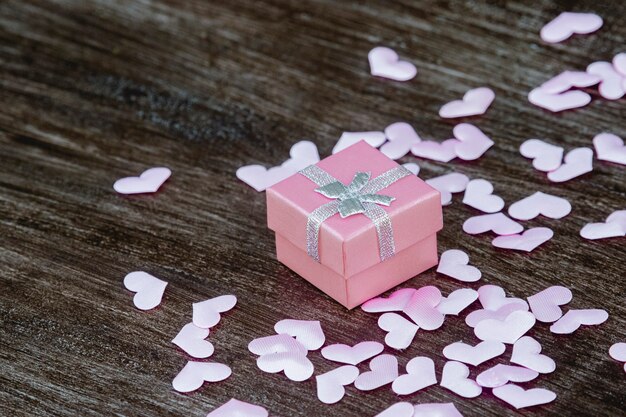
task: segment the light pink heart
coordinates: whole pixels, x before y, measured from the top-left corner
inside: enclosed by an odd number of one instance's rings
[[[478,292],[472,289],[466,288],[462,288],[454,291],[446,297],[442,298],[440,302],[437,306],[437,310],[444,315],[457,315],[478,299]]]
[[[377,148],[381,146],[386,140],[385,133],[378,131],[367,131],[363,132],[343,132],[340,138],[332,150],[332,154],[340,152],[348,147],[353,145],[362,140],[368,143],[373,147]]]
[[[357,367],[350,365],[345,365],[320,375],[316,376],[317,394],[319,400],[326,404],[333,404],[339,402],[345,395],[345,386],[353,383],[359,375],[359,370]]]
[[[582,325],[598,325],[603,323],[607,320],[609,315],[605,310],[599,309],[583,309],[579,310],[570,310],[550,327],[550,332],[558,334],[570,334],[577,330]]]
[[[538,293],[527,298],[531,310],[538,321],[546,323],[551,323],[559,319],[563,314],[559,306],[569,303],[572,298],[572,292],[568,288],[561,286],[552,286]]]
[[[622,342],[620,342],[612,345],[609,350],[609,355],[614,359],[621,362],[626,362],[626,347],[626,343]],[[624,370],[626,373],[626,363],[624,365]]]
[[[521,234],[517,234],[505,236],[498,236],[492,241],[492,245],[499,248],[517,250],[529,252],[533,251],[535,249],[552,238],[554,233],[551,229],[543,227],[539,227],[533,228],[527,230]]]
[[[220,313],[226,312],[233,308],[238,301],[234,295],[224,295],[193,304],[193,324],[202,328],[210,328],[216,325],[220,321],[221,317]]]
[[[206,382],[218,382],[224,380],[230,376],[232,372],[228,366],[219,363],[188,361],[184,368],[177,375],[171,383],[176,391],[185,393],[194,391],[201,387]]]
[[[160,304],[166,287],[168,283],[142,271],[135,271],[126,275],[124,279],[124,285],[128,290],[136,293],[133,299],[133,303],[138,309],[145,310],[149,310],[155,308]]]
[[[369,391],[391,383],[398,377],[398,364],[397,359],[395,356],[387,354],[382,354],[371,360],[369,364],[371,371],[365,372],[358,376],[354,384],[356,388],[362,391]]]
[[[520,152],[524,157],[533,159],[533,167],[540,171],[547,172],[555,170],[561,166],[563,157],[564,149],[561,147],[553,145],[538,139],[529,139],[520,145]]]
[[[310,351],[319,349],[325,343],[325,336],[319,321],[309,321],[301,320],[285,319],[276,323],[274,327],[276,333],[290,335],[300,342],[306,349]]]
[[[414,407],[414,412],[413,417],[463,417],[453,403],[423,403],[421,404],[416,404]]]
[[[244,402],[233,398],[218,408],[209,413],[206,417],[268,417],[269,415],[267,410],[260,406]]]
[[[571,204],[567,199],[548,194],[541,192],[537,192],[525,198],[514,203],[509,207],[508,212],[511,217],[520,220],[529,220],[541,215],[553,219],[560,219],[568,215],[571,211]]]
[[[478,396],[482,393],[482,388],[474,381],[468,378],[469,374],[469,369],[465,364],[454,361],[448,361],[444,366],[440,384],[443,387],[465,398],[474,398]]]
[[[477,383],[483,387],[492,388],[502,386],[510,382],[526,382],[535,379],[539,374],[535,371],[523,367],[500,364],[498,364],[484,371],[478,375],[476,379]]]
[[[614,211],[610,216],[608,216],[605,223],[590,223],[585,225],[580,231],[580,235],[586,239],[593,240],[614,237],[626,236],[626,210]]]
[[[419,328],[418,326],[401,316],[395,313],[385,313],[378,319],[378,325],[380,328],[388,333],[385,337],[385,343],[389,346],[395,349],[406,349],[412,342]]]
[[[577,148],[571,151],[564,157],[564,163],[557,169],[548,173],[547,175],[549,180],[553,182],[562,182],[567,181],[592,171],[593,169],[593,151],[589,148]]]
[[[287,378],[293,381],[300,382],[306,380],[312,376],[314,371],[313,365],[305,354],[295,351],[290,351],[286,352],[270,353],[258,357],[256,362],[258,367],[263,371],[269,373],[276,373],[283,372]]]
[[[533,338],[529,336],[525,336],[516,341],[513,346],[513,350],[510,361],[514,363],[543,374],[553,372],[556,368],[555,361],[545,355],[541,354],[541,345]]]
[[[440,302],[442,298],[440,290],[433,286],[426,286],[419,289],[414,293],[404,309],[402,311],[417,325],[422,329],[427,330],[434,330],[440,327],[444,323],[445,316],[438,311],[436,307]]]
[[[466,175],[454,172],[429,179],[424,182],[439,191],[441,195],[441,205],[447,205],[451,203],[452,193],[456,193],[464,191],[470,179]]]
[[[384,347],[381,343],[372,341],[364,341],[353,346],[349,346],[344,344],[335,344],[324,347],[321,351],[322,356],[326,359],[337,362],[356,365],[381,353],[384,349]]]
[[[376,417],[413,417],[415,412],[414,407],[411,403],[407,402],[399,402],[394,404],[375,416]]]
[[[497,341],[508,344],[514,343],[534,326],[536,319],[532,313],[525,311],[514,311],[503,321],[493,319],[481,320],[474,328],[474,334],[481,340],[486,340]]]
[[[464,282],[477,282],[481,277],[481,271],[476,267],[469,265],[469,256],[463,251],[456,249],[446,250],[441,256],[437,270],[438,272]]]
[[[601,17],[592,13],[583,13],[563,12],[543,27],[540,32],[541,39],[549,43],[557,43],[565,40],[574,34],[588,34],[596,31],[602,27],[603,21]]]
[[[409,62],[400,60],[398,54],[392,49],[385,47],[374,47],[368,54],[368,58],[370,66],[370,71],[372,75],[399,81],[407,81],[415,77],[417,70],[415,66]]]
[[[526,390],[514,384],[507,384],[493,389],[493,394],[500,399],[518,409],[549,403],[556,399],[556,394],[546,389],[541,388],[537,388]]]
[[[276,335],[266,336],[252,340],[248,345],[249,351],[257,355],[264,355],[273,353],[290,352],[294,352],[306,355],[308,351],[301,343],[291,336],[284,334],[278,334]]]
[[[528,305],[524,300],[519,298],[507,297],[503,288],[495,285],[483,285],[478,290],[480,303],[485,309],[495,311],[501,308],[501,307],[513,304],[517,304],[521,306],[524,311],[528,311]]]
[[[598,159],[624,165],[626,165],[626,146],[621,138],[616,135],[609,133],[600,133],[594,137],[593,142],[596,153]]]
[[[424,141],[414,144],[411,149],[411,153],[416,156],[441,162],[448,162],[457,157],[456,150],[456,146],[461,142],[456,139],[449,139],[440,143],[433,141]]]
[[[599,61],[589,64],[586,70],[587,73],[601,77],[601,80],[598,89],[601,96],[606,99],[615,100],[622,98],[626,93],[626,87],[623,82],[623,76],[619,73],[616,70],[610,62]]]
[[[495,93],[490,88],[484,87],[479,87],[481,88],[472,89],[466,92],[462,100],[456,100],[443,105],[439,111],[440,118],[453,118],[480,115],[485,113],[495,98]]]
[[[409,170],[412,174],[417,175],[419,174],[420,170],[420,168],[418,164],[414,163],[406,163],[401,165],[403,166],[403,167]]]
[[[492,213],[499,212],[504,206],[504,200],[500,197],[493,194],[494,189],[492,185],[489,181],[482,179],[476,179],[470,181],[467,185],[463,199],[463,203],[486,213]]]
[[[523,226],[500,212],[496,213],[471,217],[464,222],[463,229],[466,233],[474,235],[491,231],[499,235],[508,235],[518,233],[523,231]]]
[[[372,313],[385,312],[402,311],[408,304],[416,290],[412,288],[404,288],[393,292],[388,298],[380,297],[375,298],[364,303],[361,307],[363,311]]]
[[[614,56],[613,60],[612,61],[613,65],[617,72],[621,74],[622,76],[626,77],[626,52],[622,52]]]
[[[410,124],[403,122],[397,122],[386,127],[384,132],[388,142],[381,146],[380,151],[391,159],[396,160],[406,155],[416,143],[421,142],[421,139]]]
[[[446,346],[443,350],[443,355],[450,360],[461,362],[475,366],[499,356],[504,353],[506,348],[503,343],[496,341],[483,341],[474,346],[469,345],[462,342],[456,342]]]
[[[541,85],[540,88],[544,91],[551,94],[556,94],[561,93],[575,87],[576,88],[586,88],[598,84],[602,79],[598,76],[582,71],[564,71]]]
[[[182,328],[172,341],[172,343],[176,345],[192,357],[197,358],[206,358],[211,356],[214,352],[214,348],[211,342],[204,340],[209,334],[209,329],[199,328],[192,323],[188,323]]]
[[[171,175],[171,170],[164,167],[155,167],[145,171],[138,177],[130,177],[122,178],[116,181],[113,186],[114,190],[121,194],[129,194],[152,193],[156,192],[161,186]]]
[[[435,372],[435,365],[432,359],[425,357],[415,357],[408,362],[406,366],[407,374],[398,376],[392,383],[392,390],[399,395],[405,395],[412,394],[420,390],[437,383],[437,380]]]
[[[491,139],[484,134],[480,129],[473,125],[468,123],[462,123],[455,126],[453,130],[454,137],[460,141],[455,147],[455,153],[460,159],[467,160],[475,160],[481,157],[494,143]]]
[[[534,105],[551,111],[552,112],[558,112],[583,107],[591,102],[591,96],[583,91],[577,90],[572,90],[557,94],[549,93],[539,87],[530,91],[528,95],[528,100]]]
[[[467,316],[465,321],[467,325],[473,328],[479,323],[484,320],[492,319],[495,320],[504,321],[512,312],[517,311],[527,311],[529,307],[525,304],[512,303],[512,304],[505,305],[495,310],[482,309],[478,310],[472,312]]]

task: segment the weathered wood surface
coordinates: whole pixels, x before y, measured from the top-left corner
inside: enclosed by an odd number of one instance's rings
[[[445,210],[445,227],[440,236],[440,250],[461,247],[484,272],[482,282],[466,286],[429,271],[407,285],[437,284],[443,292],[490,283],[502,285],[514,296],[524,297],[555,283],[573,289],[572,308],[605,308],[612,316],[602,327],[581,329],[572,336],[554,336],[541,324],[531,332],[557,362],[557,371],[525,386],[542,386],[558,393],[555,403],[519,413],[487,392],[476,400],[465,400],[435,385],[406,399],[413,402],[453,401],[466,417],[515,415],[578,416],[620,415],[625,409],[626,380],[622,367],[607,356],[610,344],[626,340],[624,296],[624,239],[586,242],[577,233],[586,222],[603,220],[611,211],[625,208],[626,178],[624,167],[595,160],[593,173],[564,184],[550,184],[517,150],[525,138],[543,138],[568,148],[591,145],[592,136],[604,130],[625,137],[626,100],[610,102],[596,96],[589,107],[555,116],[527,103],[526,92],[564,69],[584,69],[591,61],[608,60],[625,47],[625,2],[423,1],[386,2],[186,1],[70,1],[8,0],[0,3],[0,346],[0,414],[7,416],[145,415],[201,416],[232,397],[263,405],[274,415],[366,416],[375,414],[399,399],[387,388],[364,394],[351,387],[341,404],[326,407],[316,399],[314,379],[300,383],[260,372],[246,346],[251,339],[272,333],[274,322],[287,317],[321,320],[329,343],[384,339],[373,315],[344,309],[275,261],[272,234],[266,229],[264,196],[235,179],[234,170],[247,163],[279,164],[297,139],[310,138],[326,156],[343,130],[378,130],[395,121],[410,121],[424,138],[447,139],[455,122],[438,118],[438,108],[473,87],[489,85],[498,98],[485,116],[470,119],[497,142],[479,162],[443,164],[419,160],[424,179],[454,170],[490,180],[509,204],[539,189],[566,197],[573,203],[573,214],[559,221],[544,219],[528,222],[553,228],[556,237],[531,255],[493,249],[488,236],[469,237],[460,230],[463,220],[477,213],[456,198]],[[240,303],[209,336],[217,351],[211,359],[231,365],[233,377],[186,396],[172,391],[171,381],[188,359],[169,342],[191,316],[191,302],[227,293],[236,293]],[[606,19],[599,33],[550,46],[539,41],[538,30],[561,10],[595,11]],[[441,349],[450,342],[476,340],[460,316],[433,333],[420,332],[410,349],[399,354],[402,367],[415,354],[435,358],[439,374],[444,361]],[[393,47],[419,67],[418,78],[403,84],[369,76],[366,52],[380,44]],[[138,312],[121,283],[125,273],[143,269],[170,282],[162,305],[153,312]],[[113,180],[164,164],[174,174],[157,195],[124,197],[112,191]],[[336,366],[312,352],[317,373]]]

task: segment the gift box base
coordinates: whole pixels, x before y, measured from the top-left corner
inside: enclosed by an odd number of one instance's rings
[[[394,257],[371,267],[350,277],[345,277],[338,274],[329,268],[315,261],[285,238],[276,233],[276,247],[278,260],[337,301],[349,309],[351,309],[397,285],[438,264],[436,233],[397,253]]]

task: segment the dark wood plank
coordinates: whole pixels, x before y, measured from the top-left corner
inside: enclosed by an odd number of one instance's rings
[[[530,256],[493,249],[487,236],[470,237],[461,231],[462,221],[476,213],[457,198],[445,211],[445,228],[440,234],[440,251],[457,247],[468,251],[485,276],[480,283],[502,284],[513,296],[524,297],[555,283],[570,287],[574,294],[571,308],[605,308],[612,317],[602,326],[561,337],[538,325],[531,333],[557,362],[557,371],[532,383],[555,391],[559,396],[553,404],[518,413],[487,392],[477,400],[465,400],[436,386],[406,398],[413,402],[453,401],[465,416],[542,415],[619,416],[626,407],[623,370],[606,354],[611,343],[624,340],[624,239],[588,242],[577,235],[584,223],[601,220],[612,211],[625,208],[626,176],[622,166],[595,161],[593,173],[565,184],[550,184],[517,151],[526,138],[544,138],[568,148],[591,145],[591,137],[604,130],[624,137],[625,100],[610,102],[596,96],[589,107],[555,116],[527,103],[526,92],[564,69],[583,69],[594,60],[608,60],[626,45],[625,2],[422,1],[374,2],[202,1],[7,1],[0,3],[0,320],[0,415],[203,415],[232,397],[266,406],[273,415],[373,415],[399,399],[387,388],[364,394],[351,387],[341,404],[326,407],[316,400],[314,379],[296,384],[279,375],[261,374],[246,347],[251,339],[272,333],[273,323],[285,317],[321,320],[329,342],[351,343],[384,338],[373,315],[344,309],[275,261],[272,235],[265,226],[265,198],[234,178],[236,168],[249,163],[279,164],[297,139],[310,138],[326,156],[343,130],[378,130],[395,121],[408,120],[424,138],[448,138],[455,122],[438,118],[438,108],[473,87],[488,85],[496,91],[497,100],[485,116],[471,119],[496,141],[496,146],[474,164],[419,161],[425,179],[454,170],[492,181],[506,201],[513,202],[539,189],[561,195],[573,202],[574,212],[562,221],[534,220],[528,224],[553,227],[556,237]],[[236,293],[240,303],[209,336],[217,351],[211,359],[231,365],[234,376],[190,395],[176,394],[169,384],[188,359],[169,342],[191,316],[191,302],[227,293]],[[561,10],[595,11],[606,19],[599,33],[548,46],[539,40],[538,30]],[[437,333],[420,332],[410,348],[399,354],[402,366],[416,354],[433,357],[441,370],[444,345],[474,338],[462,317],[449,319]],[[419,67],[418,78],[405,84],[370,77],[365,55],[379,43],[393,47]],[[143,269],[170,282],[162,306],[148,313],[137,311],[121,281],[127,272]],[[112,192],[113,180],[159,164],[172,168],[173,176],[155,196],[123,197]],[[444,293],[463,286],[430,271],[410,280],[407,285],[437,284]],[[335,366],[312,353],[317,373]]]

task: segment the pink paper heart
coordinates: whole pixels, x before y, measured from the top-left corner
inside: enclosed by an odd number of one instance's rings
[[[415,175],[418,175],[420,170],[420,168],[418,164],[414,163],[404,163],[406,164],[402,164],[402,166],[409,170],[409,171]]]
[[[616,163],[626,165],[626,146],[621,138],[616,135],[609,133],[600,133],[594,137],[593,142],[596,153],[597,159]]]
[[[541,192],[537,192],[525,198],[514,203],[509,207],[508,212],[511,217],[520,220],[529,220],[541,215],[553,219],[559,219],[568,215],[571,211],[571,205],[568,200],[563,198]]]
[[[612,345],[609,350],[609,355],[614,359],[621,362],[626,362],[626,347],[626,343],[622,342],[620,342]],[[626,373],[626,363],[624,365],[624,370]]]
[[[499,356],[504,353],[506,348],[503,343],[496,341],[483,341],[474,346],[469,345],[462,342],[456,342],[446,346],[443,350],[443,354],[447,359],[464,363],[476,366],[491,359]]]
[[[414,293],[404,309],[402,311],[416,324],[421,328],[425,330],[434,330],[440,327],[444,323],[445,316],[438,311],[436,307],[440,302],[442,297],[439,289],[433,286],[426,286],[419,289]]]
[[[135,271],[126,275],[124,279],[124,285],[129,291],[136,292],[135,296],[133,298],[134,305],[139,309],[144,310],[149,310],[155,308],[160,304],[166,287],[168,283],[142,271]]]
[[[511,362],[543,374],[553,372],[556,368],[555,362],[547,356],[540,353],[542,349],[540,344],[533,338],[529,336],[524,336],[514,343],[511,359]]]
[[[626,77],[626,52],[622,52],[614,56],[612,62],[615,69],[615,70],[623,76]]]
[[[176,345],[192,357],[197,358],[206,358],[211,356],[214,352],[214,348],[211,342],[204,340],[209,334],[209,329],[199,328],[192,323],[188,323],[182,328],[172,341],[172,343]]]
[[[194,391],[201,387],[206,382],[218,382],[224,380],[230,376],[232,372],[228,366],[219,363],[188,361],[184,368],[177,375],[172,382],[173,387],[177,391],[185,393]]]
[[[481,320],[474,328],[474,334],[481,340],[486,340],[497,341],[508,344],[514,343],[534,326],[536,319],[531,312],[517,310],[508,315],[504,321],[493,319]]]
[[[258,338],[251,341],[248,346],[249,351],[257,355],[264,355],[273,353],[290,352],[296,352],[306,356],[308,351],[301,343],[291,336],[284,334],[278,334],[269,336]]]
[[[411,299],[416,290],[412,288],[403,288],[405,289],[400,289],[392,293],[388,298],[378,297],[364,303],[361,307],[363,311],[374,313],[385,312],[402,311]]]
[[[551,229],[543,227],[539,227],[526,230],[526,231],[521,234],[517,234],[497,237],[492,241],[492,245],[499,248],[517,250],[531,252],[539,246],[551,239],[553,235],[553,231]]]
[[[590,74],[595,75],[601,78],[598,90],[601,96],[606,99],[615,100],[622,98],[626,93],[626,88],[623,82],[623,76],[617,72],[610,62],[599,61],[601,62],[595,62],[587,66],[586,72]]]
[[[293,381],[300,382],[306,380],[312,376],[314,371],[313,365],[305,355],[296,351],[289,351],[287,352],[270,353],[258,357],[256,362],[258,367],[264,372],[273,373],[283,372],[287,378]]]
[[[494,145],[494,142],[475,126],[468,123],[462,123],[455,126],[453,130],[454,137],[460,141],[455,147],[455,153],[460,159],[467,160],[475,160],[481,157],[490,147]]]
[[[481,277],[481,271],[476,267],[469,265],[469,256],[463,251],[456,249],[446,250],[441,256],[437,270],[438,272],[464,282],[477,282]]]
[[[209,413],[206,417],[268,417],[269,413],[262,407],[241,401],[233,398],[218,408]]]
[[[464,191],[470,179],[466,175],[454,172],[429,179],[424,182],[439,191],[441,195],[441,205],[450,205],[452,197],[451,193],[456,193]]]
[[[550,332],[558,334],[569,334],[574,332],[582,325],[598,325],[604,323],[608,318],[608,314],[605,310],[599,309],[584,309],[580,310],[570,310],[550,327]]]
[[[487,213],[494,213],[500,211],[504,206],[504,200],[499,196],[492,194],[494,190],[492,185],[489,181],[482,179],[476,179],[470,181],[467,185],[463,199],[463,203]]]
[[[345,365],[320,375],[316,376],[317,394],[319,400],[326,404],[333,404],[338,402],[345,396],[345,390],[344,386],[351,384],[355,381],[359,374],[359,370],[357,367],[350,365]]]
[[[492,388],[502,386],[510,382],[526,382],[535,379],[539,374],[535,371],[522,367],[501,364],[497,364],[491,368],[479,374],[476,379],[477,383],[483,387]]]
[[[407,402],[399,402],[394,404],[375,416],[376,417],[413,417],[415,412],[414,407],[411,403]]]
[[[415,77],[417,73],[416,67],[412,64],[406,61],[399,60],[398,54],[392,49],[385,47],[374,47],[368,54],[368,58],[370,66],[370,70],[372,75],[399,81],[407,81]]]
[[[435,365],[432,359],[418,356],[412,359],[407,363],[406,368],[407,374],[398,376],[392,383],[392,390],[399,395],[405,395],[412,394],[420,390],[437,383],[437,380],[435,372]]]
[[[601,17],[592,13],[583,13],[563,12],[543,27],[540,32],[540,36],[545,42],[552,43],[557,43],[565,40],[574,34],[588,34],[596,31],[602,27],[603,21]]]
[[[479,87],[481,88],[472,89],[466,92],[462,100],[456,100],[443,105],[439,111],[440,118],[453,118],[480,115],[485,113],[495,98],[495,93],[490,88],[484,87]]]
[[[326,359],[337,362],[356,365],[364,361],[377,355],[383,351],[384,347],[381,343],[370,341],[364,341],[353,346],[349,346],[344,344],[335,344],[324,347],[321,351],[322,356]]]
[[[395,349],[406,349],[411,343],[419,328],[418,326],[401,316],[395,313],[386,313],[381,315],[378,321],[378,326],[383,330],[389,332],[385,337],[385,343],[389,346]]]
[[[448,361],[444,366],[440,384],[443,387],[465,398],[474,398],[478,396],[482,393],[482,388],[474,381],[468,378],[469,374],[469,369],[465,364],[454,361]]]
[[[311,321],[299,320],[285,319],[276,323],[274,327],[277,334],[287,334],[293,337],[301,343],[306,349],[310,351],[319,349],[325,343],[325,336],[319,321]]]
[[[121,194],[129,194],[152,193],[156,192],[161,186],[171,175],[171,170],[164,167],[155,167],[145,171],[138,177],[130,177],[122,178],[116,181],[113,186],[114,190]]]
[[[424,403],[422,404],[416,404],[414,407],[414,412],[413,417],[463,417],[453,403]]]
[[[437,306],[437,310],[444,315],[457,315],[471,304],[478,299],[478,292],[474,290],[466,288],[458,289],[449,294],[448,297],[442,298],[440,302]]]
[[[525,303],[523,304],[512,303],[512,304],[505,305],[495,310],[491,310],[485,309],[477,310],[472,312],[467,316],[465,321],[467,325],[473,328],[479,323],[484,320],[492,319],[496,320],[503,321],[514,311],[527,311],[528,307]]]
[[[509,235],[521,232],[523,231],[523,226],[508,217],[502,213],[496,213],[471,217],[464,222],[463,229],[466,233],[473,235],[491,231],[499,235]]]
[[[592,163],[593,157],[593,151],[588,148],[577,148],[567,153],[564,159],[564,164],[557,169],[548,173],[547,175],[549,180],[553,182],[562,182],[567,181],[592,171],[593,167]]]
[[[552,286],[538,293],[527,298],[531,310],[538,321],[546,323],[551,323],[559,319],[563,314],[559,306],[569,303],[572,298],[572,293],[569,289],[562,286]]]
[[[216,325],[220,321],[221,317],[220,313],[226,312],[233,308],[236,304],[237,300],[234,295],[224,295],[193,304],[193,324],[202,328],[210,328]]]
[[[524,311],[528,311],[528,305],[523,299],[510,297],[506,297],[505,292],[503,288],[495,285],[483,285],[478,290],[479,300],[485,309],[495,311],[504,306],[515,304],[520,305]]]
[[[550,144],[538,139],[529,139],[520,146],[520,152],[524,157],[533,159],[533,167],[540,171],[547,172],[555,170],[561,166],[564,151],[562,147],[557,146]]]
[[[608,216],[605,223],[591,223],[587,224],[581,229],[580,234],[584,238],[592,240],[614,237],[626,236],[626,210],[612,212],[612,214]]]
[[[582,71],[564,71],[541,85],[540,88],[544,91],[551,94],[556,94],[561,93],[575,87],[578,88],[586,88],[598,84],[601,79],[599,76]]]
[[[359,375],[355,381],[354,384],[356,388],[362,391],[370,391],[393,382],[398,376],[398,364],[397,359],[395,356],[387,354],[382,354],[371,360],[369,364],[371,371],[365,372]]]
[[[362,140],[368,143],[373,147],[377,148],[381,146],[386,140],[385,133],[378,131],[367,131],[363,132],[343,132],[343,133],[337,143],[332,150],[332,154],[337,153],[353,145]]]
[[[456,146],[461,142],[456,139],[449,139],[440,143],[432,141],[424,141],[414,144],[411,149],[411,153],[416,156],[441,162],[448,162],[457,157],[456,150]]]
[[[546,389],[537,388],[526,390],[514,384],[508,384],[495,388],[492,391],[495,396],[511,405],[517,409],[525,408],[531,406],[545,404],[551,402],[556,398],[556,394]]]
[[[528,95],[528,100],[533,104],[539,107],[555,112],[583,107],[591,102],[591,96],[583,91],[576,90],[572,90],[557,94],[548,93],[540,87],[539,88],[532,89]]]
[[[381,146],[380,151],[391,159],[396,160],[406,155],[411,150],[412,146],[422,141],[421,139],[412,126],[404,122],[397,122],[386,127],[384,132],[388,142]]]

